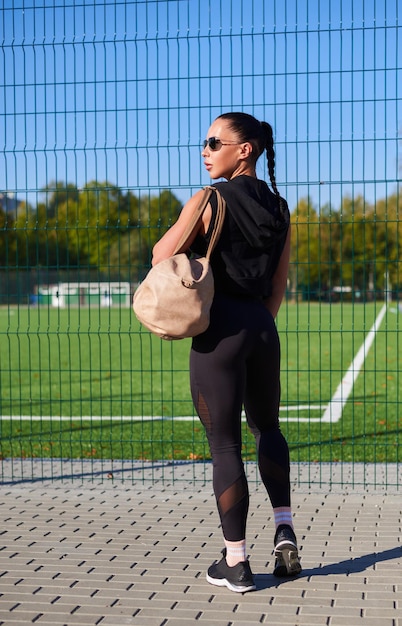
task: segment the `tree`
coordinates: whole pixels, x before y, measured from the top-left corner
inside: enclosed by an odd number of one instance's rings
[[[16,237],[15,230],[13,227],[14,223],[14,219],[12,217],[8,216],[6,212],[0,204],[0,266],[5,266],[10,264],[14,264],[13,260],[15,256],[15,241]]]
[[[40,206],[36,211],[28,204],[21,204],[14,224],[15,236],[15,241],[14,262],[16,267],[23,268],[28,268],[46,264],[48,260],[48,252],[46,228],[46,217]]]
[[[364,197],[360,195],[355,198],[345,196],[342,200],[340,214],[339,255],[341,271],[340,276],[340,283],[357,289],[373,291],[373,274],[375,267],[375,257],[373,237],[373,207],[365,201]]]
[[[373,227],[375,234],[375,252],[377,267],[377,287],[381,289],[384,283],[384,275],[387,274],[392,285],[399,290],[402,285],[402,276],[400,270],[400,261],[402,253],[402,224],[401,220],[402,212],[402,201],[399,194],[395,193],[389,197],[381,200],[376,203],[374,215],[374,223]]]
[[[305,297],[309,297],[312,290],[318,288],[320,284],[320,268],[319,263],[320,259],[319,236],[319,221],[317,212],[312,203],[311,199],[308,197],[300,200],[297,205],[292,217],[291,267],[290,272],[291,291],[295,291]]]
[[[130,220],[129,229],[112,246],[110,250],[110,265],[115,267],[117,262],[124,273],[134,281],[141,280],[150,267],[153,247],[156,242],[177,218],[182,206],[180,202],[170,190],[163,190],[159,196],[151,196],[140,198],[138,205],[138,221]]]
[[[154,245],[176,220],[181,210],[182,206],[180,202],[170,190],[163,190],[159,196],[151,196],[147,199],[144,199],[141,204],[141,220],[147,242],[148,252],[149,250],[148,261],[150,263],[150,253]]]
[[[47,219],[57,218],[59,207],[64,206],[66,203],[71,202],[77,203],[79,198],[79,191],[76,185],[71,183],[66,183],[59,181],[53,181],[41,190],[45,197],[44,204],[46,208]]]

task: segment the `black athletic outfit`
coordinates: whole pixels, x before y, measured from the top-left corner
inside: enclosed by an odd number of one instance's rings
[[[206,430],[213,462],[213,485],[224,536],[229,541],[244,540],[249,501],[248,487],[241,454],[241,413],[244,405],[248,423],[256,439],[260,473],[273,507],[290,506],[289,458],[288,445],[279,428],[280,374],[280,348],[278,335],[274,319],[262,301],[271,294],[271,280],[276,269],[284,246],[289,225],[289,213],[285,200],[280,208],[278,200],[264,181],[243,175],[215,185],[227,202],[226,216],[221,236],[211,258],[215,282],[215,296],[211,311],[211,321],[208,330],[193,339],[190,357],[191,392],[195,408]],[[197,237],[192,247],[193,252],[203,253],[210,236],[216,211],[216,202],[213,196],[211,225],[205,237]]]

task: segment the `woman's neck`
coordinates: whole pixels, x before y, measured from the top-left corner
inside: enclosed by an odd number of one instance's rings
[[[230,178],[230,180],[231,180],[236,177],[241,175],[245,175],[256,178],[256,170],[255,166],[244,162],[242,162],[233,172]]]

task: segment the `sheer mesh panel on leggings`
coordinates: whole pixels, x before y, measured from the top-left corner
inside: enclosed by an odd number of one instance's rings
[[[240,502],[246,497],[248,497],[248,488],[247,483],[243,477],[241,477],[229,487],[219,496],[218,503],[219,509],[222,516],[224,516]]]
[[[203,425],[206,430],[207,434],[211,432],[211,422],[209,410],[204,398],[203,395],[199,393],[198,396],[198,402],[197,411],[200,419]]]
[[[247,482],[244,475],[224,491],[218,499],[218,508],[222,526],[223,533],[226,540],[233,541],[239,541],[244,539],[246,535],[246,526],[249,503],[249,495]]]

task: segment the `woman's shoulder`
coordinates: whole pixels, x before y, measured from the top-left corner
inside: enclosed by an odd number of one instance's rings
[[[264,180],[250,176],[244,175],[240,175],[228,181],[219,182],[213,185],[222,195],[228,202],[242,203],[251,198],[255,202],[267,208],[275,213],[278,208],[279,200],[278,196],[273,192]],[[286,205],[286,201],[282,198],[283,205]]]
[[[227,181],[221,181],[212,185],[215,187],[223,194],[237,191],[243,193],[247,193],[259,197],[271,197],[273,194],[268,185],[264,180],[248,175],[240,175]]]

